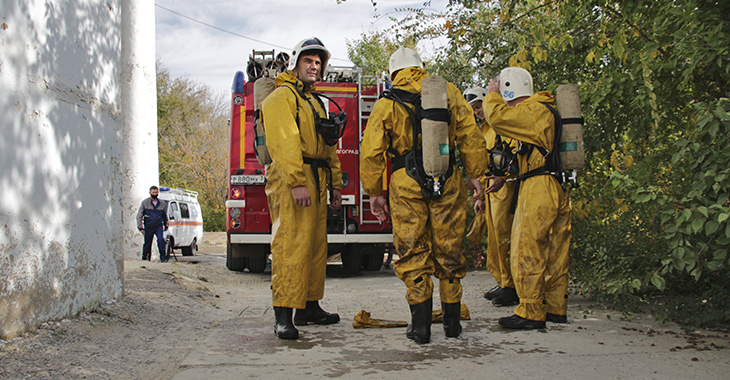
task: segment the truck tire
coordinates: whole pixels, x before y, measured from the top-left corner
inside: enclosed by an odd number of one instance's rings
[[[190,246],[186,247],[181,247],[182,255],[185,256],[193,256],[196,251],[197,253],[197,248],[196,239],[193,239]]]
[[[365,254],[362,257],[362,266],[363,270],[368,271],[378,271],[382,268],[384,260],[384,252],[380,251],[375,253]]]
[[[357,273],[359,272],[363,262],[363,256],[358,249],[354,247],[356,245],[349,244],[342,248],[341,255],[342,267],[345,272],[352,273]]]
[[[232,257],[232,249],[229,243],[227,246],[227,251],[226,266],[229,270],[241,272],[246,268],[246,257]]]
[[[354,250],[356,252],[362,256],[362,269],[366,271],[378,271],[382,268],[383,262],[384,252],[383,248],[377,245],[373,244],[358,244]]]
[[[252,273],[262,273],[265,271],[267,263],[267,256],[259,256],[255,257],[246,257],[248,269]]]

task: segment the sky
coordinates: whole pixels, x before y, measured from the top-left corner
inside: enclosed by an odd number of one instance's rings
[[[425,1],[393,0],[376,0],[377,8],[373,7],[371,0],[348,0],[338,5],[336,0],[213,0],[209,1],[191,0],[155,0],[156,38],[156,56],[170,72],[173,77],[188,77],[199,83],[209,85],[215,93],[229,94],[235,71],[245,71],[246,65],[253,50],[273,50],[277,53],[284,51],[290,54],[294,46],[304,38],[315,36],[321,39],[332,55],[330,65],[347,66],[353,65],[347,58],[346,40],[357,40],[363,32],[386,29],[392,25],[388,16],[401,17],[406,15],[402,8],[422,8]],[[440,12],[446,8],[449,0],[431,0],[428,12]]]

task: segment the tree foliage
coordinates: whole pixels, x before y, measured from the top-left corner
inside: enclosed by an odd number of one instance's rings
[[[195,82],[188,78],[172,78],[168,70],[158,61],[157,67],[158,119],[158,134],[160,183],[165,186],[184,188],[199,192],[199,199],[205,220],[205,231],[214,231],[225,230],[226,173],[228,149],[227,103],[222,95],[213,94],[209,87]]]
[[[682,295],[684,307],[712,310],[711,317],[685,319],[685,323],[705,324],[730,321],[730,313],[726,306],[730,289],[730,258],[727,251],[730,244],[728,169],[730,165],[729,135],[730,31],[729,2],[696,0],[592,0],[577,2],[562,0],[512,0],[496,1],[452,0],[445,11],[401,19],[398,27],[414,36],[427,35],[433,38],[437,23],[449,43],[436,52],[435,71],[462,88],[477,85],[483,86],[505,66],[520,66],[532,71],[536,89],[554,90],[561,83],[578,83],[581,89],[587,168],[581,174],[581,187],[572,192],[573,206],[572,276],[582,291],[606,299],[643,302],[663,297]],[[681,321],[678,307],[671,307],[666,302],[656,310]]]
[[[361,33],[361,39],[356,41],[347,41],[348,56],[355,65],[363,69],[363,73],[371,75],[377,75],[384,72],[388,73],[388,58],[400,45],[397,43],[386,34],[378,32]],[[404,45],[408,47],[415,48],[415,41],[412,40]]]

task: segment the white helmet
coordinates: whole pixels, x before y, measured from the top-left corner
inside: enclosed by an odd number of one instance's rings
[[[508,101],[524,96],[531,96],[534,94],[533,89],[533,80],[531,74],[525,69],[518,67],[509,67],[501,70],[499,82],[500,82],[499,89],[503,100]]]
[[[408,48],[401,46],[390,56],[389,63],[389,73],[392,81],[395,72],[402,69],[409,67],[416,67],[425,68],[422,61],[416,50]]]
[[[320,80],[324,77],[328,66],[328,62],[331,55],[320,39],[316,37],[310,37],[312,38],[307,38],[299,42],[294,48],[291,58],[288,63],[287,70],[294,70],[302,53],[307,52],[316,52],[319,54],[321,61]]]
[[[473,87],[465,90],[463,94],[468,104],[473,106],[477,101],[483,101],[488,91],[480,87]]]

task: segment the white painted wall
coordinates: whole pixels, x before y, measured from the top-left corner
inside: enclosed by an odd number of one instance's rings
[[[134,203],[129,200],[138,189],[157,183],[156,119],[128,117],[122,113],[123,89],[131,83],[135,68],[122,64],[122,3],[154,3],[146,0],[0,0],[0,190],[0,337],[11,337],[47,321],[73,315],[102,301],[120,296],[123,290],[123,263],[125,247],[125,211],[137,207],[143,196],[135,194]],[[135,123],[143,123],[153,136],[144,139],[142,151],[154,150],[140,160],[125,150],[127,145],[140,143],[136,131],[129,133],[124,129],[134,128]],[[139,100],[146,102],[146,113],[157,113],[154,91]],[[154,83],[154,61],[151,70],[142,71]],[[148,43],[154,50],[154,36],[147,35]],[[150,30],[154,31],[154,13],[152,9]],[[135,170],[145,171],[142,181]]]
[[[144,239],[137,229],[136,217],[141,201],[149,196],[149,188],[154,185],[159,186],[158,142],[157,137],[157,107],[155,49],[155,9],[153,0],[124,0],[121,5],[122,15],[122,45],[121,78],[125,149],[123,157],[124,167],[123,205],[124,237],[123,247],[125,259],[141,258]],[[158,259],[156,244],[153,244],[153,258]]]

